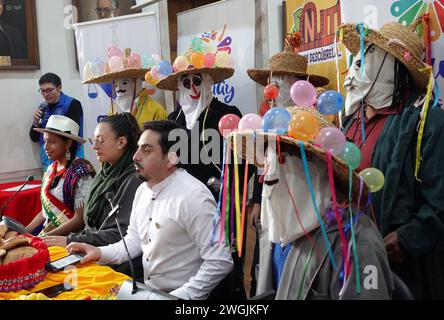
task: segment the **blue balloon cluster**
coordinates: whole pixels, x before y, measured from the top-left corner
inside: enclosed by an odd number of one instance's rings
[[[337,113],[342,109],[344,102],[342,96],[336,91],[330,90],[321,94],[318,99],[317,102],[318,111],[323,114],[329,115],[333,115]]]
[[[281,107],[274,107],[267,112],[263,117],[262,128],[265,132],[271,131],[276,132],[276,134],[282,135],[287,133],[291,119],[291,114],[285,109]]]
[[[159,73],[165,76],[168,76],[172,74],[173,70],[171,64],[167,61],[164,60],[159,63],[158,68]]]

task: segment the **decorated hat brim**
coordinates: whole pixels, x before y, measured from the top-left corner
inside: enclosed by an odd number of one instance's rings
[[[112,72],[96,77],[83,81],[83,84],[88,84],[97,83],[95,84],[104,83],[110,83],[116,80],[121,79],[144,79],[147,72],[148,72],[152,69],[138,68],[132,68],[116,72]]]

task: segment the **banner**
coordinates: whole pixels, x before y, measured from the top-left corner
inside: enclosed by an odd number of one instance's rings
[[[311,1],[297,0],[286,0],[287,33],[298,32],[301,37],[301,46],[295,51],[300,54],[306,56],[309,64],[307,73],[320,75],[327,77],[330,81],[328,88],[334,90],[338,90],[337,73],[338,68],[340,75],[339,84],[343,83],[345,76],[344,72],[347,70],[345,49],[342,45],[338,45],[338,51],[335,47],[335,34],[341,23],[341,8],[339,0],[315,0]],[[340,92],[344,93],[341,85],[339,85]],[[338,65],[336,64],[337,59]]]
[[[226,0],[184,12],[178,14],[178,54],[182,53],[190,46],[192,38],[197,36],[208,39],[217,47],[219,51],[228,51],[234,59],[235,63],[235,73],[233,77],[213,86],[213,95],[218,98],[221,102],[231,105],[237,106],[243,115],[250,113],[257,113],[258,107],[255,88],[255,83],[248,77],[246,70],[250,68],[254,68],[255,62],[255,0]]]
[[[100,20],[78,24],[74,26],[77,46],[77,50],[81,79],[84,80],[82,71],[86,63],[96,58],[100,58],[103,62],[108,63],[107,49],[113,45],[121,49],[129,48],[134,52],[142,56],[144,54],[160,54],[161,50],[157,16],[155,13],[151,12],[109,19]],[[83,85],[83,105],[85,129],[84,134],[85,138],[94,137],[94,131],[100,118],[109,114],[111,108],[112,84],[90,84],[88,85]],[[89,160],[97,167],[97,162],[94,150],[87,146],[85,149],[85,157]],[[154,99],[165,105],[164,93],[159,91],[154,95]]]

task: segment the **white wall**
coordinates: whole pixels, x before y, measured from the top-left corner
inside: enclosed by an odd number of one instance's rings
[[[0,106],[1,110],[0,125],[0,149],[3,154],[0,158],[0,180],[20,178],[31,174],[38,173],[40,166],[40,157],[37,144],[30,141],[28,134],[34,112],[42,98],[37,92],[38,88],[38,80],[43,73],[50,72],[57,73],[62,79],[64,92],[74,97],[81,97],[81,87],[79,73],[76,69],[73,31],[64,29],[64,8],[71,4],[71,0],[36,0],[37,10],[38,33],[41,69],[37,71],[0,71]]]

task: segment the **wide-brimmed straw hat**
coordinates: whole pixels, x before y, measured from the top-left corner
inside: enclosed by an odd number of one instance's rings
[[[316,87],[326,86],[329,82],[329,79],[318,75],[311,75],[307,73],[308,62],[307,58],[292,51],[287,47],[284,51],[273,56],[267,61],[267,69],[251,69],[247,70],[249,77],[256,82],[264,86],[268,85],[272,75],[289,75],[298,77],[311,83]]]
[[[251,163],[259,167],[263,167],[263,163],[266,148],[272,143],[275,143],[275,151],[287,152],[291,150],[292,153],[300,154],[299,148],[299,141],[287,135],[280,135],[270,132],[235,132],[230,135],[230,144],[237,144],[237,149],[241,151],[240,155]],[[348,195],[349,189],[349,168],[348,164],[338,157],[332,154],[332,166],[334,174],[334,179],[335,187],[339,188],[346,195]],[[316,109],[309,107],[291,107],[287,109],[293,116],[301,112],[310,112],[318,118],[321,128],[331,127],[335,126],[326,119]],[[317,157],[326,162],[325,169],[327,171],[327,152],[314,144],[309,142],[303,142],[307,158],[313,157]],[[355,170],[353,170],[352,181],[352,191],[353,201],[358,201],[360,190],[360,178]],[[364,184],[362,199],[363,204],[368,198],[369,188]]]
[[[75,121],[65,116],[57,115],[52,115],[48,120],[45,128],[34,128],[34,130],[43,133],[48,132],[46,133],[51,133],[66,137],[71,139],[82,144],[86,142],[86,140],[79,136],[79,131],[80,127]]]
[[[96,83],[96,84],[103,83],[110,83],[116,80],[121,79],[144,79],[146,73],[150,71],[152,69],[140,68],[128,68],[121,71],[115,72],[111,72],[83,81],[83,84],[87,84]]]
[[[194,74],[208,74],[212,77],[214,84],[220,83],[226,79],[232,77],[235,71],[233,68],[219,67],[215,67],[207,68],[209,67],[197,68],[191,67],[191,68],[173,73],[169,76],[164,79],[160,80],[155,86],[159,89],[173,91],[178,90],[178,80],[181,76],[185,75]]]
[[[416,28],[421,21],[420,17],[408,27],[396,22],[391,22],[384,25],[379,32],[371,29],[365,29],[364,42],[373,44],[388,52],[398,59],[401,63],[405,65],[411,75],[416,86],[421,90],[425,90],[428,84],[430,76],[427,69],[428,65],[423,62],[422,59],[424,53],[424,49],[420,38],[416,32]],[[355,24],[345,24],[341,26],[343,34],[343,38],[342,42],[351,53],[356,56],[360,50],[360,26]]]

